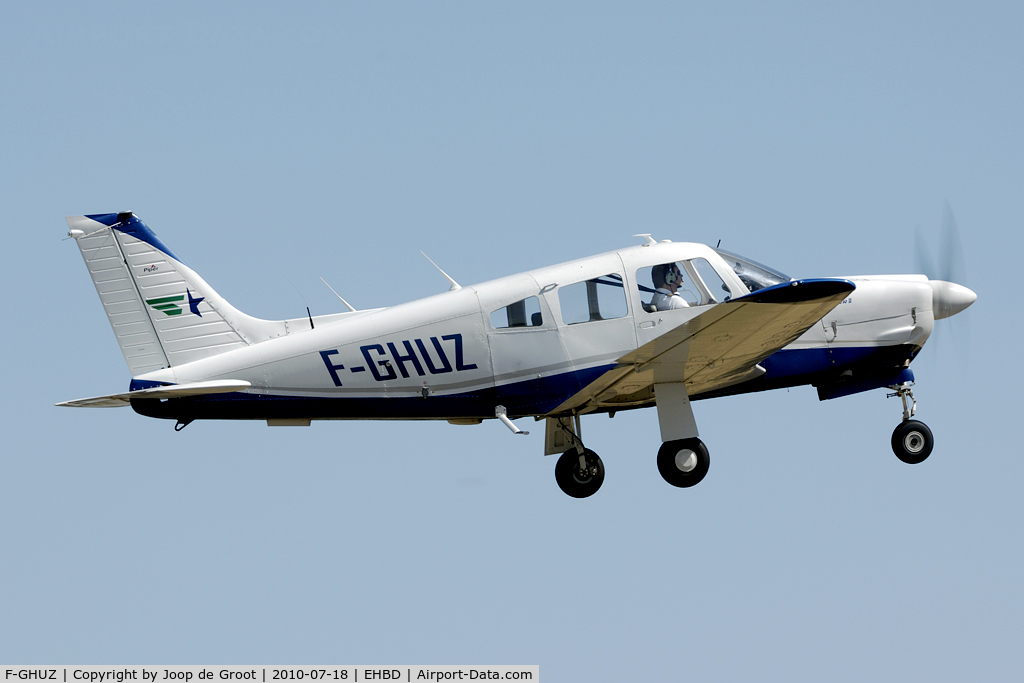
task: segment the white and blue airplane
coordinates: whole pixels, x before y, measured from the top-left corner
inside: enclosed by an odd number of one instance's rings
[[[270,425],[309,425],[312,420],[376,419],[443,420],[462,426],[497,418],[515,434],[526,434],[511,420],[528,417],[545,421],[545,454],[561,454],[554,469],[557,483],[566,494],[580,499],[596,493],[604,479],[603,462],[582,440],[580,416],[656,406],[663,443],[656,458],[663,479],[676,487],[692,487],[708,472],[709,452],[699,437],[691,400],[813,384],[821,401],[884,387],[903,400],[903,418],[890,439],[895,454],[906,463],[922,462],[934,447],[930,428],[915,419],[912,364],[932,332],[934,321],[959,313],[976,300],[976,293],[960,285],[915,274],[796,280],[746,258],[699,244],[658,241],[641,234],[642,244],[464,287],[442,272],[452,286],[442,294],[387,308],[356,310],[342,300],[348,310],[337,314],[275,321],[253,318],[232,307],[131,211],[66,218],[132,375],[129,391],[57,404],[80,407],[130,406],[140,415],[175,420],[177,431],[197,419],[263,419]]]

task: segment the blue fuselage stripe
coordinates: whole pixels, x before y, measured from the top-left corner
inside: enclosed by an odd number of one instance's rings
[[[241,393],[219,394],[161,401],[141,400],[132,402],[136,411],[152,417],[206,419],[258,419],[281,418],[344,419],[413,419],[492,418],[494,406],[503,404],[512,418],[547,414],[616,365],[608,364],[458,394],[398,397],[298,397]],[[761,362],[767,373],[761,378],[717,392],[694,396],[694,400],[724,395],[755,392],[784,387],[811,384],[834,387],[825,391],[825,398],[833,391],[837,396],[884,386],[899,375],[898,362],[913,355],[914,348],[904,345],[897,346],[832,349],[781,350]],[[859,368],[858,381],[847,390],[836,384],[839,371],[849,367]],[[154,383],[134,380],[131,389],[146,388]]]

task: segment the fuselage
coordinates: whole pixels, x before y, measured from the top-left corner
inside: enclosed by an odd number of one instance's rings
[[[617,359],[727,299],[748,295],[749,288],[719,252],[701,244],[665,242],[632,247],[505,277],[396,306],[288,322],[286,334],[217,355],[139,375],[133,381],[133,388],[221,379],[244,380],[253,385],[244,392],[160,401],[131,401],[136,411],[150,416],[178,419],[445,419],[465,423],[495,416],[495,406],[503,405],[511,417],[553,415],[562,403],[617,364]],[[759,363],[766,371],[756,379],[691,397],[695,399],[807,384],[816,385],[822,399],[906,381],[910,363],[933,330],[933,289],[924,275],[850,277],[857,289],[797,340]],[[650,267],[671,261],[685,264],[689,307],[672,310],[652,310]],[[621,410],[653,405],[653,398],[635,397],[618,405],[611,403],[602,410]]]

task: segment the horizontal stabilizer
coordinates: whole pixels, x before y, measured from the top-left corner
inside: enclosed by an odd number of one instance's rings
[[[216,380],[157,387],[104,396],[87,398],[58,403],[57,406],[78,407],[116,407],[129,406],[132,399],[166,399],[241,391],[251,386],[251,382],[240,380]]]

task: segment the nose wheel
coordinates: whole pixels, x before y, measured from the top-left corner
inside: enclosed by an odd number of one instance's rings
[[[897,391],[887,397],[900,397],[903,404],[903,422],[897,426],[892,435],[891,443],[894,454],[903,462],[909,464],[918,464],[922,462],[931,454],[935,442],[931,431],[927,425],[920,421],[911,419],[916,412],[916,400],[911,389],[912,383],[908,382],[901,385],[890,387]]]
[[[894,453],[903,462],[909,464],[917,464],[923,462],[931,453],[934,441],[931,431],[925,423],[915,420],[907,420],[897,426],[893,433],[891,442]]]

